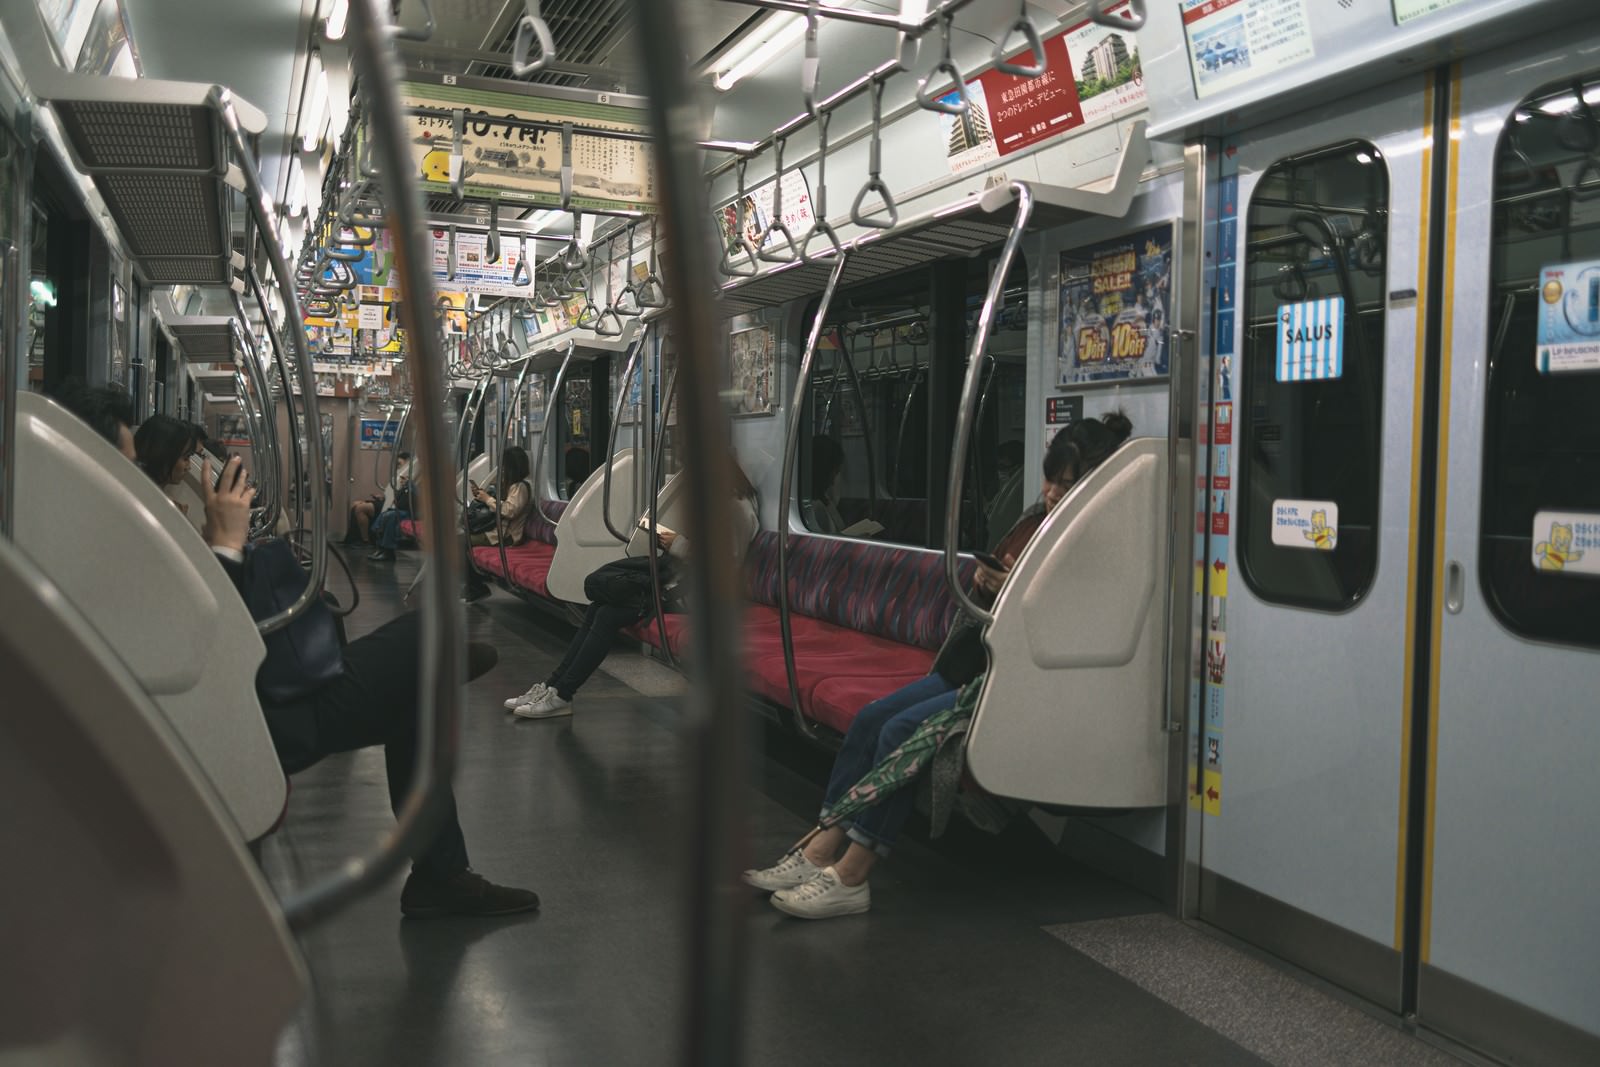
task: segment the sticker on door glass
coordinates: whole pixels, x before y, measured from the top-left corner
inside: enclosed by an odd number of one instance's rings
[[[1281,305],[1277,311],[1277,343],[1276,380],[1282,382],[1306,381],[1339,378],[1342,373],[1344,303],[1343,296]]]
[[[1335,502],[1325,501],[1280,499],[1273,502],[1272,542],[1279,547],[1327,551],[1336,549],[1338,536],[1338,506]]]
[[[1203,98],[1310,58],[1313,54],[1311,31],[1304,0],[1183,0],[1181,10],[1197,98]]]
[[[1532,563],[1535,569],[1547,573],[1600,575],[1600,513],[1579,513],[1540,511],[1535,516],[1532,537]]]
[[[1553,374],[1600,370],[1600,260],[1549,265],[1542,270],[1540,291],[1541,301],[1537,340],[1537,362],[1540,373]]]

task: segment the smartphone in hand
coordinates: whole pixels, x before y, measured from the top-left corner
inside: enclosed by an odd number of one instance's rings
[[[1001,572],[1008,572],[1010,568],[1006,564],[990,553],[975,550],[972,554],[977,561],[994,570]]]

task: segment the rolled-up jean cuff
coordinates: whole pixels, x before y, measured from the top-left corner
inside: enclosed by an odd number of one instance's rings
[[[854,822],[846,825],[846,835],[849,840],[872,851],[880,857],[887,857],[891,851],[891,844],[879,840],[860,828]]]

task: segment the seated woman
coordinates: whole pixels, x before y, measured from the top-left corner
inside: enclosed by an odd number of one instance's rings
[[[772,905],[788,914],[804,918],[823,918],[865,912],[871,904],[867,878],[875,862],[889,851],[915,804],[915,791],[900,788],[847,822],[828,829],[815,828],[772,867],[744,872],[744,881],[753,887],[773,892]],[[982,644],[980,625],[964,616],[956,621],[928,676],[864,707],[852,722],[828,779],[823,806],[824,812],[879,763],[903,744],[925,720],[956,705],[959,690],[985,671],[987,656]],[[1097,420],[1085,420],[1054,437],[1042,462],[1045,483],[1041,502],[1028,510],[997,544],[993,553],[1007,568],[1000,571],[978,563],[973,600],[986,608],[994,603],[1013,565],[1051,510],[1061,502],[1075,482],[1107,458],[1131,433],[1130,421],[1118,411]]]
[[[134,434],[134,451],[141,469],[166,492],[183,482],[188,473],[191,458],[197,453],[198,447],[194,425],[166,414],[156,414],[146,420]],[[181,502],[173,501],[186,515],[188,510]]]
[[[343,543],[347,545],[372,544],[371,526],[377,516],[392,506],[397,485],[406,484],[409,480],[410,456],[409,452],[399,452],[397,458],[397,466],[394,479],[395,485],[387,486],[384,491],[352,504],[347,532]]]
[[[402,463],[396,468],[393,484],[385,490],[383,508],[370,525],[370,538],[376,542],[376,550],[367,557],[374,561],[394,561],[401,534],[400,523],[412,516],[412,494],[409,482],[410,464],[408,455],[402,454]]]
[[[811,491],[809,501],[802,506],[802,520],[807,528],[818,533],[839,534],[845,526],[837,506],[845,464],[845,453],[841,445],[831,437],[820,435],[812,439],[811,474]]]
[[[523,448],[513,445],[505,450],[497,478],[488,491],[474,484],[472,490],[474,499],[492,510],[497,517],[496,523],[484,532],[470,533],[464,599],[471,601],[488,594],[491,590],[471,566],[471,546],[499,545],[503,539],[507,546],[520,544],[524,540],[533,505],[532,490],[527,480],[530,472],[529,458]]]
[[[518,717],[537,719],[571,715],[574,693],[596,671],[610,649],[619,630],[642,619],[653,610],[653,604],[646,599],[654,594],[646,588],[641,597],[619,596],[614,604],[592,596],[583,624],[573,638],[561,663],[544,682],[536,683],[526,692],[504,702]],[[756,491],[736,461],[730,464],[735,498],[731,511],[736,560],[741,561],[759,529]],[[689,542],[682,534],[660,528],[657,539],[665,554],[661,561],[662,599],[668,611],[681,609],[681,598],[674,594],[684,577],[683,564],[689,557]]]

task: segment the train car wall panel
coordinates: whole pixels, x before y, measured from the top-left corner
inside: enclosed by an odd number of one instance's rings
[[[1270,120],[1334,96],[1362,91],[1374,82],[1408,70],[1420,71],[1441,62],[1535,32],[1558,18],[1573,19],[1594,13],[1586,0],[1327,0],[1177,0],[1149,5],[1147,24],[1139,33],[1149,94],[1153,138],[1178,137],[1201,126],[1215,132]]]
[[[1227,491],[1212,494],[1212,530],[1221,522],[1231,535],[1225,557],[1219,557],[1213,592],[1226,580],[1227,732],[1219,738],[1228,785],[1219,806],[1206,809],[1201,849],[1203,869],[1385,946],[1394,936],[1404,684],[1404,632],[1411,448],[1411,406],[1390,403],[1378,428],[1382,462],[1377,525],[1377,580],[1354,605],[1336,612],[1271,603],[1239,576],[1241,532],[1231,530],[1240,501],[1239,426],[1224,461]],[[1241,223],[1265,172],[1280,160],[1364,138],[1378,149],[1387,172],[1390,228],[1386,244],[1388,288],[1418,285],[1418,200],[1424,180],[1418,151],[1425,117],[1421,79],[1411,79],[1223,143],[1237,164]],[[1416,329],[1414,305],[1403,303],[1371,312],[1385,316],[1383,394],[1406,397],[1411,389]],[[1254,417],[1239,405],[1251,349],[1243,342],[1251,323],[1238,323],[1238,348],[1217,395],[1231,397],[1234,422]],[[1235,229],[1239,270],[1217,272],[1238,287],[1228,303],[1243,305],[1250,246],[1243,226]],[[1271,341],[1264,334],[1255,356],[1273,361]],[[1280,442],[1294,443],[1296,426],[1279,425]],[[1202,894],[1202,916],[1212,913]]]
[[[1600,598],[1600,579],[1582,574],[1551,576],[1534,563],[1538,542],[1558,540],[1523,517],[1504,520],[1517,537],[1506,549],[1529,582],[1573,583],[1573,640],[1539,640],[1513,633],[1490,601],[1485,555],[1498,540],[1499,516],[1485,514],[1485,463],[1526,442],[1488,439],[1494,390],[1512,362],[1529,379],[1517,404],[1549,403],[1536,369],[1536,318],[1548,302],[1535,262],[1546,256],[1590,259],[1600,254],[1590,227],[1527,229],[1533,215],[1511,220],[1503,240],[1494,232],[1496,177],[1518,178],[1505,159],[1521,150],[1555,173],[1559,187],[1582,178],[1581,153],[1555,149],[1512,111],[1536,91],[1547,101],[1527,108],[1537,115],[1578,115],[1571,86],[1581,82],[1587,103],[1600,99],[1594,32],[1586,38],[1535,41],[1467,61],[1460,69],[1459,156],[1451,165],[1452,204],[1459,212],[1449,248],[1453,282],[1440,465],[1445,479],[1440,567],[1447,594],[1436,613],[1437,705],[1430,715],[1436,742],[1424,901],[1420,1017],[1431,1025],[1451,1026],[1448,991],[1461,982],[1429,981],[1429,974],[1461,980],[1587,1032],[1591,1051],[1600,1047],[1600,960],[1595,951],[1600,935],[1591,892],[1600,879],[1592,795],[1596,754],[1600,752],[1600,650],[1576,645],[1576,628]],[[1583,412],[1537,407],[1538,437],[1564,443],[1534,484],[1529,510],[1595,511],[1570,494],[1584,490],[1555,476],[1592,444],[1593,408]],[[1555,378],[1555,397],[1596,387],[1591,373]],[[1502,335],[1499,324],[1508,293],[1522,312]],[[1529,245],[1538,253],[1508,260],[1502,240]],[[1592,209],[1583,200],[1569,199],[1577,223]],[[1524,213],[1541,202],[1524,200],[1508,208]],[[1519,130],[1521,143],[1501,140]]]

